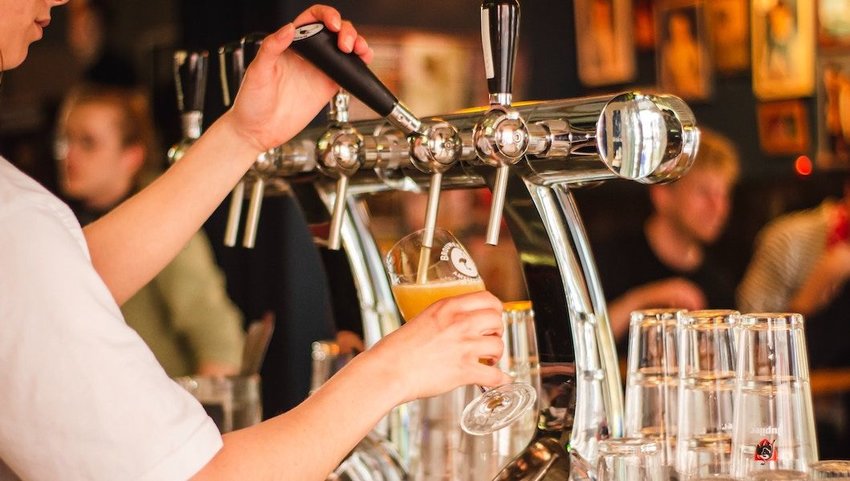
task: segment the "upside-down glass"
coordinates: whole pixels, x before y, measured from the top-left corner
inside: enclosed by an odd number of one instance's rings
[[[748,480],[758,470],[790,470],[807,472],[811,463],[818,461],[807,356],[802,315],[790,313],[760,313],[742,315],[740,323],[736,369],[735,404],[732,451],[732,476]]]
[[[631,312],[628,357],[628,368],[626,377],[625,436],[646,438],[656,441],[659,445],[662,465],[667,466],[674,464],[674,460],[678,399],[678,374],[676,328],[678,309],[650,309]]]
[[[680,373],[676,470],[682,479],[727,475],[731,472],[731,448],[735,371],[735,330],[740,314],[735,310],[698,310],[679,313],[678,317],[679,369]]]
[[[613,438],[600,441],[598,449],[599,453],[597,464],[597,481],[666,481],[666,472],[662,465],[660,446],[654,441],[641,438]]]
[[[474,262],[469,254],[454,236],[444,229],[435,229],[432,247],[427,248],[422,245],[423,229],[408,235],[396,243],[387,254],[386,263],[396,301],[403,318],[409,321],[433,303],[444,298],[485,289]],[[486,390],[465,407],[461,420],[461,426],[468,434],[479,435],[489,434],[506,426],[518,419],[533,406],[536,399],[536,391],[530,384],[517,382]]]

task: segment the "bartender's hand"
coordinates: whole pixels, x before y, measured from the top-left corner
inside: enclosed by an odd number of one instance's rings
[[[371,60],[372,51],[350,22],[342,19],[339,12],[329,6],[315,5],[301,14],[291,23],[265,38],[256,57],[247,70],[232,109],[224,116],[229,116],[239,134],[261,152],[282,144],[302,130],[326,104],[339,88],[337,84],[311,64],[287,49],[293,40],[295,28],[305,24],[320,21],[330,30],[339,33],[338,47],[344,52],[353,52],[367,62]]]
[[[462,385],[476,384],[486,386],[494,386],[511,382],[511,378],[500,369],[480,363],[480,359],[499,359],[503,353],[502,332],[502,303],[489,292],[484,291],[445,299],[434,304],[396,331],[384,338],[364,354],[380,360],[388,371],[387,381],[402,388],[401,395],[404,401],[441,394]]]

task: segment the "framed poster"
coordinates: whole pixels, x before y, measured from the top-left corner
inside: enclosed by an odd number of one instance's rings
[[[634,0],[633,6],[634,26],[634,37],[637,50],[653,50],[655,47],[655,27],[653,11],[653,0]]]
[[[821,46],[828,47],[844,45],[846,46],[850,45],[850,1],[844,0],[818,0],[818,38]]]
[[[749,7],[748,0],[713,0],[706,3],[707,11],[707,24],[711,41],[711,51],[715,68],[718,73],[727,74],[747,70],[750,65],[749,20]]]
[[[805,154],[809,147],[809,132],[806,107],[802,100],[789,100],[759,104],[757,108],[758,129],[761,148],[766,154]]]
[[[850,168],[850,51],[840,54],[825,55],[820,58],[818,64],[817,103],[817,120],[818,146],[815,161],[818,167],[823,169],[844,168]]]
[[[708,52],[707,35],[704,23],[705,13],[703,0],[663,0],[656,3],[657,66],[659,86],[662,91],[674,94],[686,99],[706,99],[711,95],[713,76],[713,72]]]
[[[623,83],[633,80],[636,74],[634,38],[632,34],[632,25],[631,4],[630,0],[575,0],[575,15],[577,42],[578,76],[583,84],[591,87]]]
[[[815,86],[814,57],[815,50],[814,21],[814,2],[810,0],[753,0],[751,13],[752,35],[753,89],[756,96],[762,100],[802,97],[811,95]]]

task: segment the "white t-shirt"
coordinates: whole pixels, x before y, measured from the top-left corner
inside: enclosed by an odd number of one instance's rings
[[[198,402],[168,377],[145,344],[125,322],[115,301],[92,266],[81,228],[68,207],[4,159],[0,157],[0,480],[14,479],[12,471],[25,480],[181,480],[189,478],[205,465],[222,446],[221,435]]]

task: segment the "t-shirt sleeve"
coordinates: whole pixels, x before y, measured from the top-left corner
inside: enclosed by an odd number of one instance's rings
[[[4,227],[0,231],[0,321],[4,325],[0,337],[0,357],[5,365],[0,370],[0,458],[23,479],[42,480],[71,479],[110,480],[173,480],[189,478],[210,460],[223,444],[217,429],[198,402],[169,379],[145,344],[124,321],[116,304],[75,237],[49,208],[10,211],[0,219]]]

